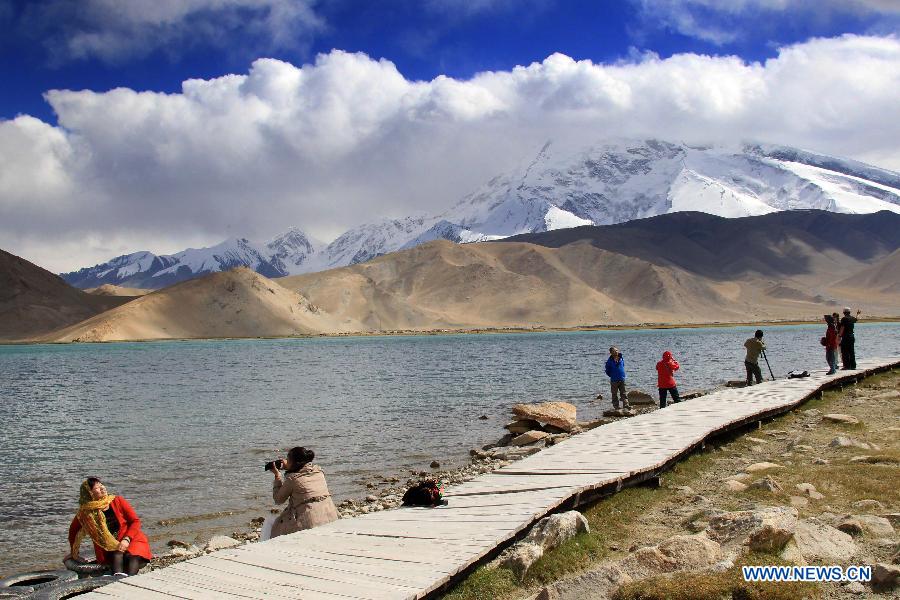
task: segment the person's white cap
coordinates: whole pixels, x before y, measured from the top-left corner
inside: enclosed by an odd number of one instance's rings
[[[844,307],[843,310],[844,313],[849,313],[851,312],[851,308],[849,307]]]

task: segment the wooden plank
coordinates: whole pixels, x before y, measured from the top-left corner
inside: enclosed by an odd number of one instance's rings
[[[171,595],[153,591],[146,590],[127,585],[126,581],[112,583],[97,589],[90,593],[94,595],[106,598],[117,598],[129,600],[160,600],[166,598],[173,598]]]
[[[321,574],[323,578],[338,581],[353,581],[361,577],[368,580],[417,589],[432,580],[452,575],[454,570],[423,569],[421,565],[413,563],[400,563],[382,560],[353,557],[341,557],[320,552],[307,551],[278,552],[264,556],[256,555],[225,559],[216,559],[218,563],[208,563],[210,567],[228,571],[243,572],[249,569],[255,569],[253,576],[263,579],[269,578],[268,571],[275,573],[287,571],[279,566],[283,563],[308,567]],[[272,561],[274,555],[280,555],[282,562]]]
[[[400,583],[386,577],[345,571],[297,562],[286,556],[271,554],[265,557],[268,562],[265,566],[253,566],[251,570],[238,574],[234,572],[238,570],[232,561],[223,561],[215,566],[205,563],[186,562],[175,565],[186,579],[198,578],[217,581],[226,585],[228,589],[249,593],[262,594],[267,597],[271,595],[286,595],[290,592],[290,597],[301,597],[296,586],[296,575],[301,575],[305,578],[335,584],[349,584],[377,597],[381,595],[401,593],[413,597],[418,587],[404,582]]]

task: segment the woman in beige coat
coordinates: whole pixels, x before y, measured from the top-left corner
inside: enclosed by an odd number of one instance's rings
[[[278,505],[288,501],[288,506],[275,521],[272,526],[271,538],[325,524],[338,519],[338,515],[327,486],[324,474],[321,468],[311,462],[315,456],[313,451],[302,447],[294,447],[289,452],[285,461],[285,472],[284,477],[277,468],[273,468],[275,479],[273,483],[273,499]]]

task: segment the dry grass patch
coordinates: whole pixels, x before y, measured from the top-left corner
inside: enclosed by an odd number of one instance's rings
[[[744,581],[741,569],[743,565],[783,565],[788,563],[767,555],[752,555],[733,568],[719,573],[681,573],[652,577],[633,582],[620,587],[613,595],[613,600],[720,600],[724,599],[741,600],[810,600],[823,598],[822,588],[810,583],[749,583]]]

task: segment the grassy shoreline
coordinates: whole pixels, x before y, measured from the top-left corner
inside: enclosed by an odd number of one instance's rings
[[[872,509],[859,508],[860,503],[876,500],[883,504],[876,515],[900,509],[900,439],[897,435],[900,412],[900,372],[894,371],[869,376],[858,384],[828,391],[756,429],[708,444],[705,450],[689,456],[664,474],[661,488],[631,487],[580,509],[590,524],[590,532],[579,535],[546,554],[518,581],[511,571],[488,564],[477,569],[447,593],[447,600],[510,600],[527,597],[548,586],[564,599],[577,597],[610,598],[617,600],[692,600],[731,597],[762,599],[838,598],[853,597],[835,584],[761,584],[749,586],[739,578],[739,564],[790,564],[776,553],[746,555],[737,559],[735,568],[723,571],[690,571],[664,572],[631,581],[606,595],[587,594],[598,579],[590,576],[624,560],[636,549],[652,545],[673,536],[695,533],[709,510],[744,510],[751,506],[795,506],[801,518],[823,519],[836,526],[844,514],[862,514]],[[777,462],[779,467],[769,473],[784,489],[771,493],[751,486],[739,491],[725,485],[751,463]],[[865,534],[854,538],[859,550],[852,564],[890,562],[897,538],[887,545],[873,535]],[[832,439],[842,435],[873,445],[870,449],[836,447]],[[833,423],[821,418],[825,413],[845,413],[857,417],[859,424]],[[824,497],[811,499],[796,490],[811,481]],[[747,484],[758,475],[742,479]]]
[[[451,335],[555,333],[606,331],[693,329],[744,327],[820,325],[821,320],[786,319],[782,320],[728,322],[645,323],[629,324],[600,324],[569,327],[546,327],[540,326],[530,327],[451,329],[406,330],[393,330],[362,332],[304,334],[285,336],[217,337],[132,339],[95,341],[49,341],[27,340],[0,340],[0,346],[95,344],[203,341],[252,340],[270,340],[336,338],[405,337]],[[863,324],[892,323],[900,322],[900,316],[878,316],[861,320]]]

